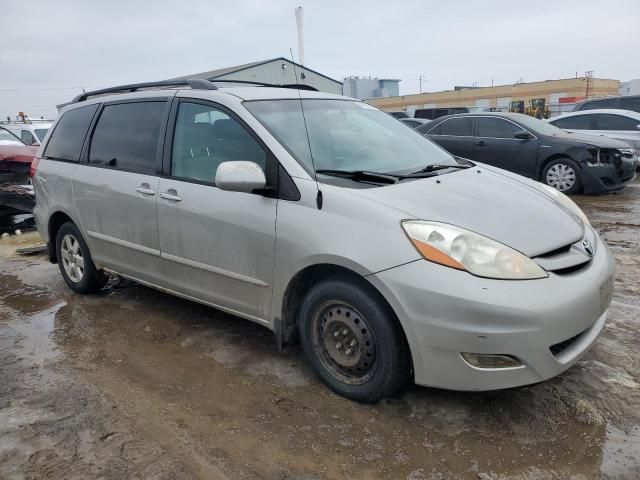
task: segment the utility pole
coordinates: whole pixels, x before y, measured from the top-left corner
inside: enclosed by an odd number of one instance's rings
[[[591,81],[594,75],[594,71],[586,71],[585,73],[586,87],[586,92],[585,96],[588,100],[590,92],[591,88]]]
[[[299,62],[301,65],[305,65],[304,50],[303,22],[303,8],[300,6],[295,9],[295,15],[297,30],[298,40],[298,44]]]
[[[423,75],[419,75],[419,92],[422,93],[422,83],[424,80],[425,84],[427,80],[425,76]]]

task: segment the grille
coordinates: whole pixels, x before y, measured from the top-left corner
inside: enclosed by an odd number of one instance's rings
[[[537,256],[537,257],[534,258],[547,258],[568,253],[570,249],[573,244],[569,244],[558,248],[551,251],[546,252]]]
[[[566,275],[571,274],[577,272],[581,270],[588,265],[589,261],[587,260],[584,262],[579,264],[564,268],[553,270],[554,273],[558,275]]]

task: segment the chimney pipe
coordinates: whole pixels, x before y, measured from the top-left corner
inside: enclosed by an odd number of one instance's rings
[[[300,6],[295,9],[295,15],[297,28],[298,42],[299,63],[304,66],[304,49],[303,26],[303,8]]]

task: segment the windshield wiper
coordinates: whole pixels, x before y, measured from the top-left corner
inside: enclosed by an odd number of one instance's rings
[[[326,169],[320,169],[315,172],[319,174],[347,178],[356,181],[367,181],[379,183],[387,183],[391,184],[396,183],[398,179],[403,177],[397,175],[380,173],[361,170],[350,171],[346,170]]]
[[[439,164],[434,164],[426,166],[422,169],[405,176],[409,177],[414,176],[425,173],[430,173],[439,170],[447,169],[451,168],[458,169],[465,169],[473,167],[469,164],[457,164],[453,165]]]

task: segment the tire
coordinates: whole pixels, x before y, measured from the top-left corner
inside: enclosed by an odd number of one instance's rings
[[[552,161],[544,168],[541,181],[547,185],[555,188],[565,194],[569,195],[577,193],[581,190],[580,168],[577,163],[570,159],[563,157]]]
[[[381,297],[370,285],[347,276],[334,276],[312,287],[305,296],[300,309],[298,327],[303,350],[316,373],[333,391],[347,398],[361,402],[373,403],[397,393],[406,383],[411,373],[410,353],[403,332],[393,313]]]
[[[106,283],[108,279],[107,275],[95,267],[88,247],[82,236],[76,226],[70,222],[66,222],[59,228],[56,238],[56,254],[60,271],[67,285],[74,291],[81,294],[86,294],[99,291]]]

